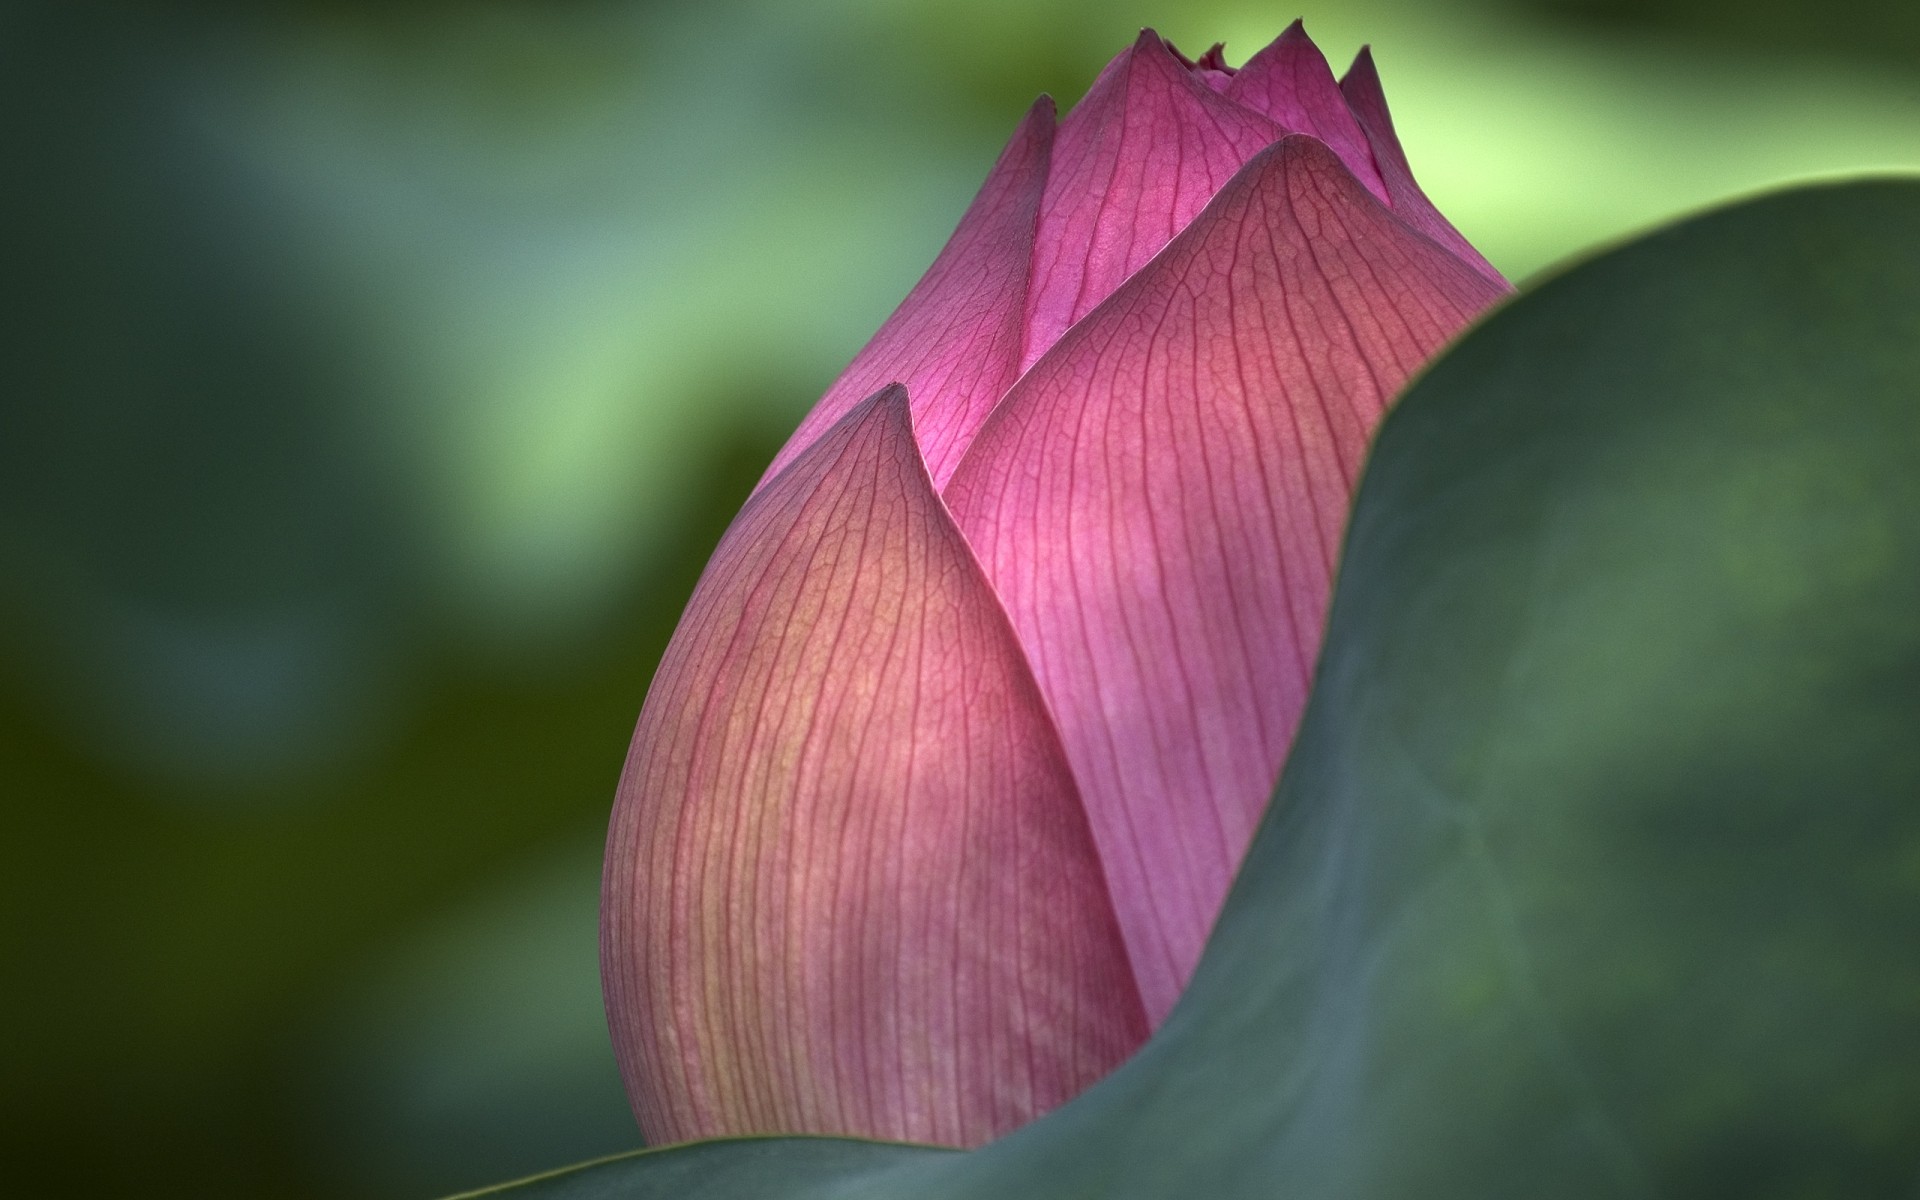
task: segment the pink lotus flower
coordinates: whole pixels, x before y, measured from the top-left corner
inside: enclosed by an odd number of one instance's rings
[[[1214,50],[1191,62],[1149,30],[1109,66],[1057,128],[1050,100],[1034,105],[931,270],[801,424],[715,552],[651,686],[621,783],[604,876],[603,967],[613,1038],[642,1129],[653,1143],[752,1131],[844,1133],[970,1146],[1065,1102],[1131,1054],[1176,1003],[1273,787],[1308,693],[1350,494],[1383,407],[1425,360],[1508,287],[1423,196],[1407,168],[1366,50],[1340,83],[1298,24],[1236,71]]]

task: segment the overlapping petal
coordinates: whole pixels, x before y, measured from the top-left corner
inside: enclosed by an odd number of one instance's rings
[[[836,1132],[973,1145],[1060,1104],[1116,1065],[1147,1031],[1095,849],[1063,751],[1005,616],[930,483],[914,443],[906,393],[893,386],[856,407],[758,492],[719,547],[655,678],[622,780],[607,856],[603,927],[604,975],[616,1049],[649,1142],[753,1131]]]
[[[1216,43],[1196,59],[1189,60],[1169,43],[1169,47],[1207,87],[1216,92],[1222,92],[1228,87],[1235,70],[1225,62],[1224,43]]]
[[[1385,209],[1321,141],[1292,135],[1254,157],[1177,239],[1034,365],[983,428],[944,491],[947,503],[1005,605],[1053,712],[1089,814],[1150,1019],[1159,1022],[1184,986],[1278,771],[1307,694],[1349,498],[1373,424],[1394,392],[1446,340],[1504,291]]]
[[[1456,255],[1484,277],[1503,288],[1507,286],[1504,278],[1453,226],[1430,201],[1415,180],[1395,131],[1370,48],[1363,47],[1341,80],[1340,89],[1368,139],[1375,162],[1386,187],[1389,204],[1404,221]]]
[[[1263,114],[1287,131],[1310,134],[1323,141],[1382,203],[1390,203],[1387,188],[1375,164],[1368,140],[1319,49],[1305,33],[1303,22],[1296,20],[1281,36],[1251,57],[1235,74],[1224,92],[1226,97]]]
[[[907,297],[811,411],[769,467],[761,488],[858,404],[889,383],[901,382],[908,390],[919,445],[936,484],[944,482],[982,422],[1022,368],[1023,318],[1038,209],[1048,176],[1055,130],[1053,101],[1043,96],[1027,113],[939,256]]]
[[[615,1046],[650,1141],[744,1132],[832,1132],[973,1145],[1066,1101],[1116,1064],[1168,1013],[1186,982],[1291,741],[1314,665],[1346,507],[1374,423],[1407,376],[1507,286],[1413,184],[1366,52],[1339,84],[1298,23],[1236,73],[1216,48],[1190,62],[1150,30],[1114,61],[1056,132],[1048,100],[1031,109],[939,259],[783,448],[715,556],[659,671],[634,740],[609,845],[602,951]]]
[[[1084,316],[1179,233],[1247,160],[1286,132],[1261,115],[1222,97],[1185,66],[1158,35],[1149,29],[1106,67],[1091,89],[1060,124],[1040,215],[1027,308],[1027,326],[1022,368],[1036,361],[1072,324]]]

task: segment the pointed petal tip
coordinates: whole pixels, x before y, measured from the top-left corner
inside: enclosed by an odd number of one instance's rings
[[[1143,27],[1139,35],[1124,54],[1131,59],[1145,56],[1189,68],[1191,64],[1172,42],[1151,27]]]
[[[1318,52],[1318,47],[1305,28],[1303,17],[1296,17],[1265,49],[1294,48],[1304,43],[1305,48]]]
[[[1058,125],[1057,105],[1050,93],[1040,93],[1029,105],[1022,115],[1008,143],[1009,150],[1016,145],[1033,145],[1037,138],[1043,145],[1045,156],[1050,157],[1053,137]],[[1003,157],[1007,154],[1008,150],[1003,150]]]
[[[751,1133],[826,1133],[975,1146],[1066,1101],[1123,1060],[1147,1035],[1146,1017],[1063,747],[999,603],[921,467],[904,388],[894,382],[866,396],[743,511],[704,574],[649,692],[622,780],[608,848],[602,942],[607,1005],[616,1053],[647,1140],[656,1143]]]
[[[913,442],[914,426],[909,393],[904,383],[895,379],[883,386],[849,414],[849,418],[859,424],[884,422]]]
[[[1235,76],[1225,95],[1270,119],[1288,131],[1312,134],[1333,149],[1359,180],[1383,202],[1389,199],[1389,187],[1380,173],[1364,129],[1323,54],[1305,30],[1303,20],[1296,20],[1278,37],[1254,55]]]
[[[1375,88],[1379,87],[1378,71],[1372,52],[1370,44],[1362,44],[1340,81],[1343,90],[1347,85],[1349,80],[1354,78],[1369,79]]]
[[[1236,70],[1226,62],[1224,55],[1225,42],[1215,42],[1198,57],[1190,57],[1171,39],[1148,27],[1144,28],[1132,49],[1138,49],[1145,45],[1154,44],[1170,58],[1188,71],[1197,73],[1216,72],[1229,76]]]
[[[1466,263],[1504,292],[1512,287],[1431,202],[1417,182],[1395,129],[1384,89],[1370,47],[1363,44],[1338,86],[1346,104],[1365,132],[1373,160],[1386,186],[1388,205],[1404,220]]]
[[[1170,54],[1172,58],[1189,71],[1228,70],[1222,57],[1224,43],[1216,42],[1207,50],[1197,57],[1189,57],[1172,39],[1155,34],[1162,48]],[[1144,30],[1143,34],[1152,33],[1152,30]]]
[[[1246,65],[1252,65],[1253,58],[1271,58],[1283,50],[1298,53],[1304,51],[1320,54],[1318,45],[1306,30],[1303,18],[1296,18],[1277,36],[1253,56]]]
[[[1035,215],[1045,187],[1058,123],[1051,98],[1037,97],[1007,142],[945,246],[909,294],[817,402],[770,465],[755,494],[839,419],[890,380],[907,383],[915,405],[914,424],[929,469],[942,480],[986,414],[1016,376],[1023,334],[1023,305],[1033,245]]]
[[[1130,57],[1144,55],[1161,64],[1180,67],[1183,73],[1189,73],[1201,66],[1200,61],[1187,56],[1173,40],[1160,34],[1153,26],[1143,27],[1139,35],[1124,54]]]

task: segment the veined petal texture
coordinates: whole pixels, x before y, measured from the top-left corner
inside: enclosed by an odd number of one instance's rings
[[[756,494],[721,544],[656,675],[620,786],[604,880],[603,967],[615,1047],[643,1129],[650,1143],[753,1131],[840,1133],[962,1145],[978,1144],[1064,1102],[1114,1067],[1146,1037],[1146,1022],[1078,793],[1055,730],[1001,608],[931,485],[914,442],[906,393],[896,385],[857,406]]]
[[[1044,96],[1030,108],[945,247],[908,296],[822,397],[774,460],[760,484],[761,488],[858,404],[889,383],[900,382],[908,389],[918,443],[936,485],[944,482],[978,428],[1018,375],[1024,329],[1023,319],[1038,210],[1047,178],[1055,130],[1054,102]]]
[[[981,431],[944,492],[947,503],[1005,605],[1059,726],[1095,834],[1150,1020],[1159,1023],[1184,987],[1275,780],[1308,692],[1350,495],[1372,430],[1387,401],[1435,350],[1505,290],[1410,228],[1371,195],[1332,151],[1313,137],[1290,136],[1256,156],[1165,251],[1076,327],[1022,379]]]
[[[1157,34],[1149,30],[1105,68],[1090,90],[1060,124],[1039,221],[1027,307],[1027,329],[1022,368],[1036,361],[1072,324],[1084,316],[1179,233],[1247,160],[1286,132],[1261,115],[1223,98],[1185,66]]]
[[[1375,162],[1387,188],[1388,203],[1404,221],[1456,255],[1483,276],[1506,289],[1506,279],[1439,212],[1416,182],[1394,129],[1387,103],[1370,48],[1362,47],[1340,83],[1340,89],[1369,140]]]
[[[1296,20],[1281,36],[1251,57],[1233,76],[1224,93],[1226,97],[1267,116],[1285,131],[1311,134],[1325,143],[1382,203],[1390,203],[1387,188],[1375,164],[1370,144],[1318,47],[1305,32],[1302,21]]]

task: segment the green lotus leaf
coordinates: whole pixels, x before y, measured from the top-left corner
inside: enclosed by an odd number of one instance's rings
[[[508,1200],[604,1197],[1372,1197],[1857,1196],[1909,1194],[1920,1178],[1920,180],[1880,180],[1778,192],[1657,231],[1532,286],[1474,328],[1413,385],[1381,431],[1357,498],[1312,699],[1277,793],[1191,986],[1153,1040],[1113,1076],[1053,1114],[971,1154],[830,1139],[741,1139],[645,1151],[483,1194]]]

